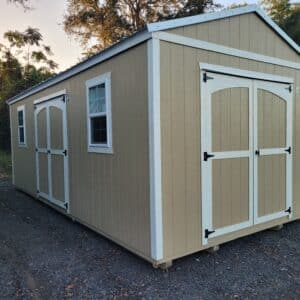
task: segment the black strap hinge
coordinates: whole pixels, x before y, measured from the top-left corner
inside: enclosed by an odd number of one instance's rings
[[[292,85],[288,85],[290,86],[287,88],[286,88],[291,94],[292,90]]]
[[[64,202],[65,209],[68,210],[68,202],[66,202],[65,204]]]
[[[286,211],[285,209],[285,212],[291,214],[292,212],[292,210],[290,206]]]
[[[64,155],[67,156],[67,151],[66,148],[63,152]]]
[[[211,80],[215,78],[211,77],[209,77],[206,72],[203,74],[203,82],[207,82],[207,80]]]
[[[214,155],[212,154],[207,153],[209,152],[204,152],[204,161],[206,161],[210,158],[214,157]]]
[[[206,240],[209,236],[209,235],[214,233],[216,231],[212,230],[214,231],[211,231],[207,229],[205,229],[205,236]]]
[[[289,153],[290,155],[291,153],[291,147],[290,147],[286,149],[285,148],[285,152]]]

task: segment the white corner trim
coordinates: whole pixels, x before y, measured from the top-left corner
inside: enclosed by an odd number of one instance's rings
[[[299,70],[300,68],[300,64],[292,61],[285,60],[278,58],[247,51],[229,47],[213,43],[179,35],[165,32],[156,32],[152,34],[154,38],[160,39],[160,40],[191,47],[224,54],[231,56],[267,63],[275,65],[283,66]]]
[[[150,174],[150,209],[151,231],[151,256],[154,260],[158,261],[163,258],[163,227],[162,204],[162,191],[161,158],[161,138],[160,115],[160,41],[154,38],[148,41],[148,98],[149,130],[149,152]]]
[[[266,14],[258,5],[249,5],[247,6],[233,9],[223,10],[218,12],[214,12],[202,14],[194,16],[181,18],[177,19],[148,24],[147,27],[149,32],[153,32],[162,31],[169,29],[196,24],[199,24],[207,22],[236,16],[251,13],[256,13],[264,21],[282,38],[297,52],[300,53],[300,47],[268,16]]]
[[[34,104],[38,104],[48,100],[56,98],[67,94],[66,89],[63,90],[61,90],[57,92],[53,93],[38,99],[34,101]]]
[[[14,141],[13,130],[12,125],[13,127],[12,116],[12,109],[13,108],[9,107],[10,124],[10,130],[11,146],[11,161],[12,177],[12,182],[14,186],[15,184],[15,175],[14,164],[15,166],[14,159]]]
[[[54,77],[49,79],[18,95],[5,101],[10,105],[27,97],[45,89],[58,83],[69,78],[90,68],[123,52],[151,38],[151,34],[147,31],[145,31],[136,34],[120,42],[101,52],[97,55],[64,71],[60,73]]]
[[[231,75],[248,78],[259,79],[263,80],[268,81],[283,83],[294,83],[294,78],[280,76],[267,73],[255,72],[237,68],[226,67],[224,66],[211,64],[203,63],[199,63],[201,71],[202,70],[229,75]]]

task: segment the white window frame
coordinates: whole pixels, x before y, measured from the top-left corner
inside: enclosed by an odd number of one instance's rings
[[[111,102],[111,73],[109,72],[93,78],[86,81],[86,91],[87,113],[87,130],[88,148],[88,152],[103,153],[113,154],[112,141],[112,125]],[[104,113],[90,114],[89,99],[89,89],[97,85],[105,83],[105,94],[106,112]],[[91,123],[90,121],[91,117],[99,116],[103,116],[106,115],[107,127],[107,144],[93,144],[91,141]]]
[[[21,147],[27,147],[26,127],[26,118],[25,109],[25,105],[20,105],[22,106],[17,107],[17,116],[18,134],[18,145]],[[23,124],[21,127],[19,124],[19,112],[22,111],[23,117]],[[20,128],[23,127],[24,137],[24,142],[21,142],[20,139]]]

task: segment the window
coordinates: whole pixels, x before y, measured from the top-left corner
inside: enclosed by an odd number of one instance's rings
[[[17,108],[18,118],[18,142],[20,146],[26,146],[26,139],[25,116],[25,107],[24,105]]]
[[[111,118],[111,77],[110,72],[102,75],[95,78],[91,79],[86,82],[87,96],[88,130],[88,151],[91,152],[108,153],[112,153],[112,141]]]

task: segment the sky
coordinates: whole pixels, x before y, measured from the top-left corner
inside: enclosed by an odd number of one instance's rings
[[[58,71],[61,71],[77,63],[81,56],[82,50],[78,42],[66,35],[62,25],[63,16],[67,6],[67,0],[31,0],[31,5],[33,9],[25,12],[22,7],[12,4],[8,4],[7,0],[0,0],[0,43],[3,43],[3,33],[9,30],[15,30],[24,31],[29,26],[40,29],[40,31],[44,38],[44,44],[50,45],[54,54],[53,58],[59,65]],[[216,2],[221,4],[226,7],[233,3],[244,3],[244,0],[215,0]],[[246,2],[250,4],[256,3],[259,1],[253,0],[246,0]]]

